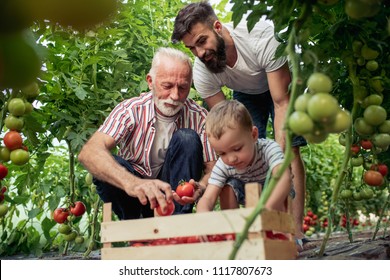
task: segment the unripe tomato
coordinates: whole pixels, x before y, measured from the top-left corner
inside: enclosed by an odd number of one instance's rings
[[[75,243],[77,244],[81,244],[84,243],[84,237],[82,236],[77,236],[75,239]]]
[[[365,45],[367,44],[363,45],[361,52],[362,56],[367,60],[372,60],[376,59],[379,55],[379,52],[371,48],[367,45]]]
[[[379,127],[380,134],[381,133],[385,133],[390,134],[390,120],[387,120],[383,122]]]
[[[58,228],[59,233],[64,234],[69,234],[72,230],[72,228],[68,225],[63,223],[59,225]]]
[[[381,124],[385,121],[387,117],[387,113],[385,109],[381,106],[377,105],[370,105],[365,109],[363,114],[364,118],[364,119],[368,124],[373,126],[377,126]]]
[[[369,171],[365,171],[364,174],[363,179],[366,184],[372,186],[380,186],[383,184],[384,180],[383,176],[380,172],[372,170],[367,170]]]
[[[314,128],[314,124],[312,120],[309,115],[304,112],[300,111],[294,111],[290,116],[288,122],[290,128],[292,132],[298,135],[300,135],[307,134],[312,132]]]
[[[382,149],[386,149],[390,144],[390,135],[386,133],[377,133],[379,134],[375,134],[372,139],[373,143],[376,147],[378,147]]]
[[[376,71],[378,69],[379,65],[377,61],[373,60],[368,60],[370,61],[367,61],[366,65],[366,69],[370,71]]]
[[[362,136],[369,136],[373,134],[375,130],[373,126],[368,124],[365,120],[365,119],[360,117],[355,119],[354,126],[356,133]]]
[[[22,98],[13,98],[9,101],[8,106],[8,111],[14,116],[21,116],[24,114],[25,110],[25,104]]]
[[[295,111],[307,112],[307,108],[308,102],[312,96],[312,94],[306,93],[303,94],[298,96],[295,101],[294,103],[294,107]]]
[[[5,119],[4,121],[5,125],[9,130],[20,131],[21,131],[24,125],[24,121],[22,117],[18,117],[11,114],[9,114]]]
[[[10,156],[11,162],[16,165],[22,165],[26,164],[29,160],[29,152],[22,148],[20,148],[11,151]]]
[[[364,161],[363,157],[361,156],[357,156],[359,157],[353,157],[351,158],[351,162],[352,166],[356,166],[355,167],[363,165]]]
[[[333,122],[326,127],[326,130],[331,133],[340,133],[348,129],[352,124],[352,118],[350,113],[346,110],[342,110],[340,109],[337,113],[335,118]]]
[[[311,74],[307,82],[307,86],[310,92],[313,93],[320,93],[320,92],[324,93],[328,93],[332,91],[332,80],[325,74],[318,72],[314,72],[316,73]]]
[[[10,150],[6,147],[1,147],[0,150],[0,160],[4,162],[8,162],[10,159]]]
[[[331,95],[327,93],[318,93],[313,95],[310,99],[308,103],[308,113],[311,118],[315,121],[325,123],[331,123],[335,118],[337,113],[340,109],[337,99]]]
[[[70,242],[75,240],[77,236],[77,232],[73,231],[71,233],[63,235],[64,240]]]
[[[340,197],[343,199],[348,199],[352,198],[353,194],[353,192],[349,189],[343,189],[340,193]]]
[[[8,206],[4,204],[0,204],[0,218],[5,216],[7,214],[8,210]]]
[[[10,151],[21,148],[23,143],[23,140],[20,134],[16,131],[10,131],[6,133],[3,139],[5,145]]]
[[[22,92],[24,96],[27,100],[34,100],[39,94],[39,87],[37,82],[33,82],[29,84],[21,89]]]

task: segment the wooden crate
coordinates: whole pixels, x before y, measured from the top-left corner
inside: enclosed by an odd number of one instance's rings
[[[133,220],[112,221],[111,203],[105,203],[103,210],[103,221],[101,225],[101,240],[103,244],[101,251],[101,260],[128,260],[132,259],[139,260],[158,259],[221,260],[228,259],[235,241],[224,241],[151,246],[133,247],[129,246],[121,247],[111,246],[115,242],[120,242],[150,240],[191,236],[202,236],[232,233],[241,233],[244,227],[247,218],[253,211],[258,200],[260,187],[257,183],[246,184],[246,198],[247,204],[245,208],[201,213],[148,218]],[[237,253],[236,259],[267,259],[271,260],[278,259],[295,259],[297,255],[297,250],[294,239],[295,225],[291,212],[263,211],[251,226],[248,236]],[[265,232],[273,230],[284,234],[289,239],[285,240],[268,239]]]

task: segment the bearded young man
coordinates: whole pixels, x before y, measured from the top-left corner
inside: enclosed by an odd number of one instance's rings
[[[271,116],[275,139],[284,149],[285,143],[285,134],[283,129],[289,100],[288,87],[291,81],[291,77],[286,57],[275,58],[275,52],[279,44],[274,37],[274,30],[271,25],[263,21],[259,21],[249,33],[245,21],[240,23],[234,29],[232,23],[222,25],[209,3],[204,1],[190,4],[179,11],[175,21],[172,39],[173,43],[182,41],[187,48],[195,55],[194,70],[194,84],[196,89],[210,108],[226,98],[221,88],[225,86],[233,90],[233,98],[244,104],[250,113],[259,133],[259,138],[266,138],[267,124]],[[296,237],[299,244],[306,241],[302,232],[303,216],[305,196],[305,171],[299,147],[307,144],[303,137],[295,137],[293,141],[293,150],[295,157],[291,165],[295,192],[295,197],[293,201],[293,211],[296,223]]]
[[[101,199],[105,202],[112,202],[113,211],[121,219],[134,219],[154,216],[153,209],[160,205],[164,214],[168,210],[168,203],[175,201],[175,214],[191,213],[194,203],[200,196],[203,191],[200,187],[206,185],[212,167],[215,163],[216,156],[209,144],[205,131],[205,122],[207,111],[192,100],[188,98],[192,82],[192,66],[190,58],[181,51],[171,48],[161,48],[155,53],[150,71],[146,78],[150,91],[124,101],[117,105],[104,122],[83,147],[79,155],[78,159],[93,176],[97,191]],[[193,196],[180,198],[174,191],[178,185],[180,180],[190,181],[195,187],[195,192]],[[118,146],[118,155],[112,155],[111,151]]]

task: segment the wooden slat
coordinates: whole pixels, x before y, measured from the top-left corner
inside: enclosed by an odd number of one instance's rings
[[[101,242],[107,242],[131,241],[150,239],[174,237],[184,236],[212,234],[231,233],[241,232],[246,221],[245,218],[254,210],[251,208],[238,209],[191,214],[176,215],[167,217],[155,217],[136,220],[128,220],[109,222],[103,222],[101,225]],[[250,229],[251,233],[260,231],[260,219],[254,223]]]
[[[105,203],[103,206],[103,218],[102,216],[103,223],[111,222],[112,220],[112,203]],[[103,248],[109,248],[111,247],[111,243],[109,242],[104,242],[103,244]]]
[[[101,252],[101,257],[104,261],[105,259],[118,260],[130,260],[134,259],[138,260],[157,259],[162,260],[166,259],[179,260],[184,260],[188,259],[193,260],[227,260],[232,250],[234,242],[232,241],[225,241],[223,242],[210,242],[191,244],[182,244],[158,246],[136,247],[108,248],[103,248]],[[237,254],[236,259],[252,260],[257,259],[265,259],[265,252],[262,238],[257,240],[245,241]]]
[[[296,259],[298,255],[297,248],[295,241],[275,240],[265,239],[264,242],[265,259],[270,260],[291,260]]]
[[[261,215],[261,224],[262,222],[261,228],[264,230],[271,230],[283,232],[288,233],[295,233],[295,225],[294,218],[289,214],[285,212],[274,211],[270,211],[264,210]]]

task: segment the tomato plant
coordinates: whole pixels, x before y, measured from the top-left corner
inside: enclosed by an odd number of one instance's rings
[[[180,181],[178,186],[177,186],[176,190],[175,190],[179,197],[187,196],[188,197],[192,197],[194,193],[194,186],[188,182],[182,181]]]

